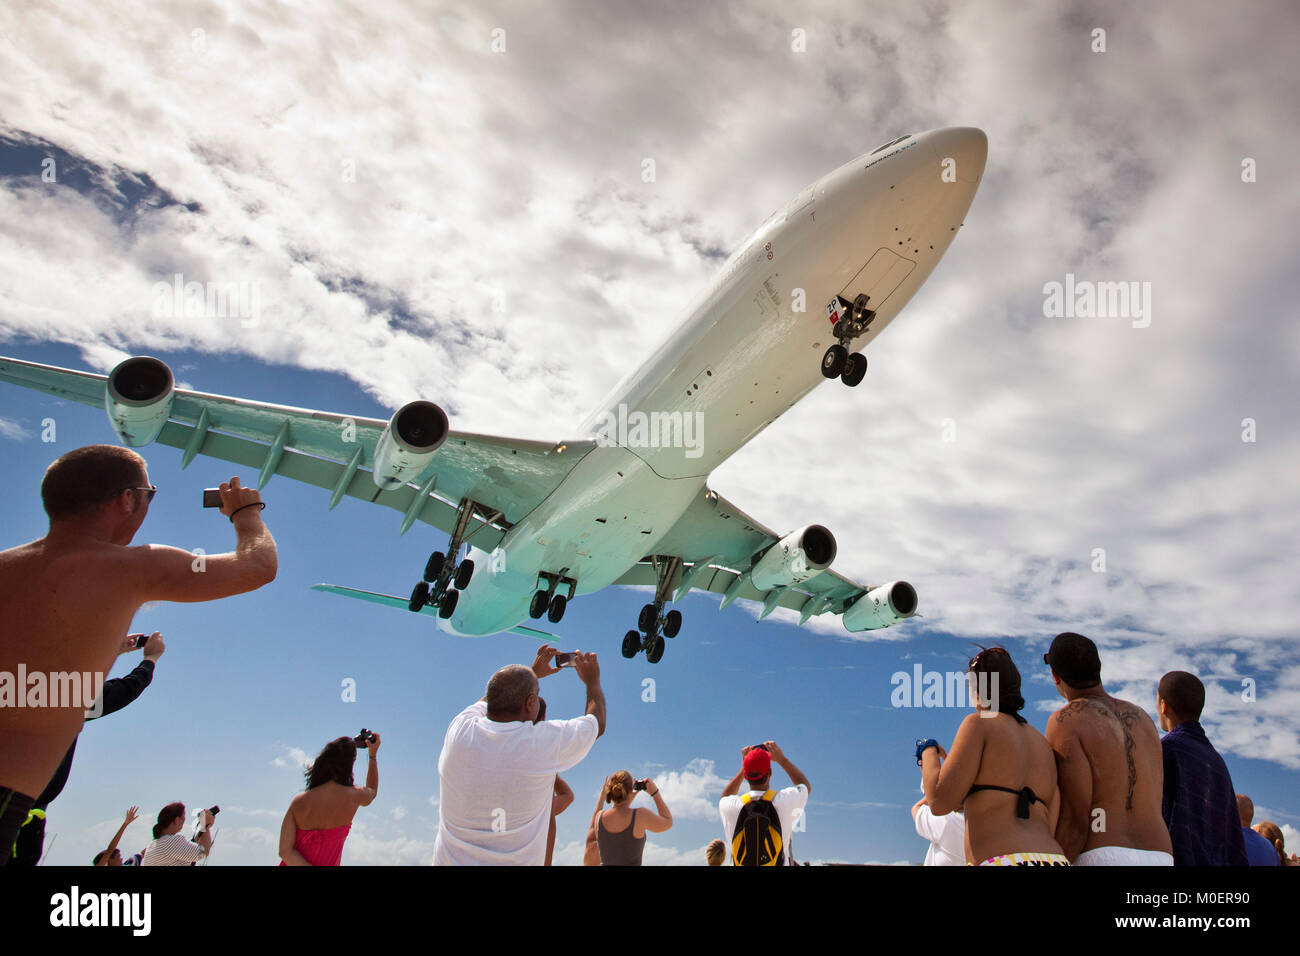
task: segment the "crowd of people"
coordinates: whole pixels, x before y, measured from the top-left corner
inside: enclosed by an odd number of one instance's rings
[[[1266,820],[1252,827],[1253,803],[1234,791],[1226,766],[1198,723],[1206,697],[1201,681],[1188,672],[1172,671],[1158,681],[1157,708],[1164,739],[1143,709],[1104,692],[1097,646],[1081,635],[1064,632],[1053,641],[1043,661],[1066,704],[1048,718],[1046,736],[1022,717],[1021,675],[1005,647],[983,648],[968,664],[974,712],[963,721],[948,751],[932,738],[916,742],[924,796],[911,808],[916,832],[930,842],[927,865],[1160,865],[1297,864],[1285,851],[1280,828]],[[51,530],[37,541],[0,552],[0,619],[25,621],[21,636],[9,627],[0,636],[2,671],[107,673],[118,655],[143,650],[142,660],[127,676],[104,682],[95,706],[0,707],[0,848],[0,865],[34,865],[41,859],[48,807],[66,786],[83,721],[112,714],[136,700],[150,684],[166,647],[162,635],[126,634],[137,609],[149,601],[209,601],[253,590],[275,579],[276,545],[263,520],[261,495],[233,478],[220,486],[221,510],[236,532],[235,550],[205,557],[205,574],[192,573],[192,552],[161,546],[128,548],[155,495],[143,458],[127,448],[96,444],[61,455],[47,470],[41,491]],[[434,864],[551,865],[555,851],[556,820],[576,798],[560,774],[581,763],[607,728],[607,710],[596,653],[565,654],[544,644],[530,666],[509,665],[490,676],[483,696],[452,718],[439,756],[440,806]],[[741,748],[739,769],[719,795],[718,811],[723,837],[707,845],[708,865],[789,866],[810,794],[810,781],[773,739]],[[329,741],[305,770],[305,786],[285,812],[279,840],[280,866],[338,865],[356,812],[377,799],[379,734],[367,730]],[[587,830],[582,856],[586,865],[641,865],[649,836],[672,828],[673,814],[656,782],[619,769],[604,778]],[[195,811],[189,836],[185,804],[169,803],[159,811],[148,847],[124,858],[118,844],[140,813],[134,805],[94,865],[184,866],[204,862],[212,851],[216,807]],[[570,668],[586,690],[584,712],[570,719],[548,718],[539,681]],[[361,748],[369,756],[364,786],[355,785],[353,767]],[[773,790],[773,764],[789,778],[790,786]]]
[[[1205,703],[1204,684],[1186,671],[1170,671],[1158,681],[1156,707],[1164,738],[1143,708],[1107,694],[1101,680],[1101,663],[1096,644],[1082,635],[1066,631],[1055,638],[1042,660],[1065,704],[1048,718],[1045,736],[1022,716],[1021,674],[1004,647],[983,648],[968,663],[969,688],[975,710],[961,724],[949,752],[933,739],[917,740],[916,759],[921,768],[924,797],[911,808],[916,832],[930,842],[926,865],[1105,866],[1109,865],[1204,866],[1297,864],[1284,850],[1279,827],[1267,821],[1250,830],[1253,805],[1247,796],[1235,793],[1227,767],[1198,723]]]

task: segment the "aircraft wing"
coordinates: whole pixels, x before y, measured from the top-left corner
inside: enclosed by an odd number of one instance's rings
[[[260,488],[275,474],[330,490],[330,508],[345,495],[389,507],[403,515],[395,529],[404,534],[416,520],[452,534],[459,501],[466,497],[501,514],[472,530],[474,546],[490,551],[498,544],[507,529],[548,496],[582,457],[596,445],[592,440],[556,444],[452,431],[424,470],[414,480],[387,491],[377,488],[366,465],[372,465],[376,443],[389,422],[252,401],[176,388],[168,419],[155,441],[183,450],[182,467],[186,467],[198,453],[258,470]],[[105,409],[106,376],[0,357],[0,380],[94,407]]]
[[[841,613],[870,589],[828,569],[801,583],[762,592],[750,582],[748,573],[755,555],[777,542],[782,536],[761,524],[712,490],[698,497],[655,549],[658,555],[682,558],[683,567],[673,600],[679,600],[693,588],[723,595],[722,608],[739,598],[756,601],[765,605],[760,620],[779,607],[799,611],[801,624],[818,613]],[[648,559],[637,564],[615,583],[622,585],[656,586],[657,578],[653,563]]]

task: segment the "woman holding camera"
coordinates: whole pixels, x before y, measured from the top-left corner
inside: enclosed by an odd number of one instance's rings
[[[307,789],[292,800],[282,824],[279,852],[282,866],[340,866],[343,847],[356,810],[373,802],[377,795],[378,775],[376,753],[381,742],[378,733],[364,731],[358,738],[340,737],[327,744],[305,773]],[[370,754],[365,787],[354,786],[353,770],[359,741],[363,741]]]
[[[601,866],[641,866],[647,832],[664,832],[671,828],[673,821],[671,812],[664,801],[657,785],[648,778],[636,782],[627,770],[617,772],[606,779],[602,794],[604,803],[613,803],[612,807],[594,815],[588,838],[589,844],[593,839],[599,850]],[[654,799],[657,812],[642,808],[632,808],[637,792],[642,790]]]

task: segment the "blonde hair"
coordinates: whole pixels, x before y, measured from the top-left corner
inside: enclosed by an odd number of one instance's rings
[[[722,839],[715,839],[706,847],[706,858],[709,866],[721,866],[725,859],[726,851],[726,845]]]
[[[1271,843],[1278,854],[1280,863],[1288,866],[1288,859],[1284,849],[1284,840],[1282,832],[1279,826],[1271,821],[1261,821],[1252,828]]]
[[[633,791],[634,781],[630,772],[623,770],[615,773],[606,778],[604,789],[604,802],[619,804]]]

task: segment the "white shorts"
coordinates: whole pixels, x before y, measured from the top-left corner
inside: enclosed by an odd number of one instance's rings
[[[1075,862],[1075,866],[1174,866],[1173,855],[1160,851],[1142,850],[1117,846],[1103,846],[1081,853]]]

